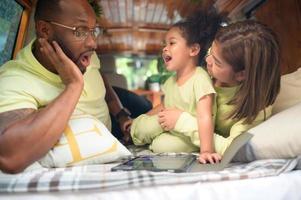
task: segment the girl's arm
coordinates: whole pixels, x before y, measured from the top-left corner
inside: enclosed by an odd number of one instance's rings
[[[220,161],[221,160],[221,156],[219,154],[215,153],[213,136],[214,126],[212,114],[213,102],[213,94],[210,94],[205,96],[200,99],[197,105],[197,117],[198,129],[200,141],[200,154],[199,161],[202,163],[207,163],[207,161],[211,163],[215,163]]]

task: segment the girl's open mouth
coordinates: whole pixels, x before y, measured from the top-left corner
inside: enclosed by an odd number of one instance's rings
[[[172,61],[172,57],[168,55],[165,54],[162,56],[165,63],[168,63],[171,59]]]

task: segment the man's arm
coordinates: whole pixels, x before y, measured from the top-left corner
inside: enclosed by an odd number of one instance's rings
[[[124,135],[127,138],[129,134],[129,126],[130,126],[132,121],[130,117],[130,113],[126,112],[121,112],[125,110],[125,109],[122,104],[117,95],[110,84],[109,83],[105,76],[101,72],[101,75],[103,79],[106,90],[106,92],[105,99],[109,108],[110,113],[118,119],[115,120],[117,120]]]
[[[23,170],[32,163],[38,160],[46,154],[54,145],[59,139],[77,103],[79,96],[77,89],[67,86],[63,93],[57,97],[54,101],[44,108],[37,111],[30,109],[23,109],[6,112],[0,114],[0,169],[5,172],[12,173],[16,173]]]
[[[115,116],[118,114],[123,107],[123,106],[117,95],[108,81],[106,77],[106,76],[101,73],[100,73],[104,82],[105,87],[106,91],[105,99],[108,105],[110,113]]]
[[[38,160],[46,154],[54,145],[59,139],[80,97],[83,87],[83,77],[77,66],[68,58],[67,58],[55,41],[53,44],[55,49],[45,40],[40,40],[41,50],[56,68],[65,86],[65,88],[61,94],[45,107],[36,111],[32,109],[23,109],[6,112],[0,114],[0,170],[11,173],[16,173],[23,170],[32,163]]]

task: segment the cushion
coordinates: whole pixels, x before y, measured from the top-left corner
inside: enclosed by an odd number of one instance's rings
[[[132,155],[127,148],[120,143],[110,132],[103,123],[98,120],[92,116],[83,114],[72,116],[58,143],[52,148],[44,158],[40,160],[40,164],[45,167],[62,167],[75,165],[90,164],[96,164],[112,162],[127,156]]]
[[[301,68],[298,69],[298,70],[292,73],[284,75],[281,78],[281,87],[280,92],[274,104],[273,109],[273,114],[275,114],[292,106],[296,104],[301,101]]]
[[[298,104],[287,109],[274,115],[264,122],[253,128],[248,131],[253,136],[249,142],[240,149],[234,158],[235,161],[252,161],[257,159],[284,158],[293,158],[301,155],[301,103]]]

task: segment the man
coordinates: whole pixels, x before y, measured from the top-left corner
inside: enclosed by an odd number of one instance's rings
[[[37,39],[21,50],[16,59],[8,62],[0,68],[0,170],[4,172],[15,173],[22,171],[32,163],[43,157],[55,144],[59,139],[72,113],[78,111],[90,114],[98,118],[110,129],[111,124],[109,113],[117,117],[122,131],[127,134],[126,130],[131,122],[129,115],[122,106],[117,96],[112,89],[101,76],[99,72],[99,62],[95,55],[96,39],[100,31],[97,24],[95,15],[87,0],[40,0],[37,4],[35,18]],[[96,60],[91,63],[91,59]]]

